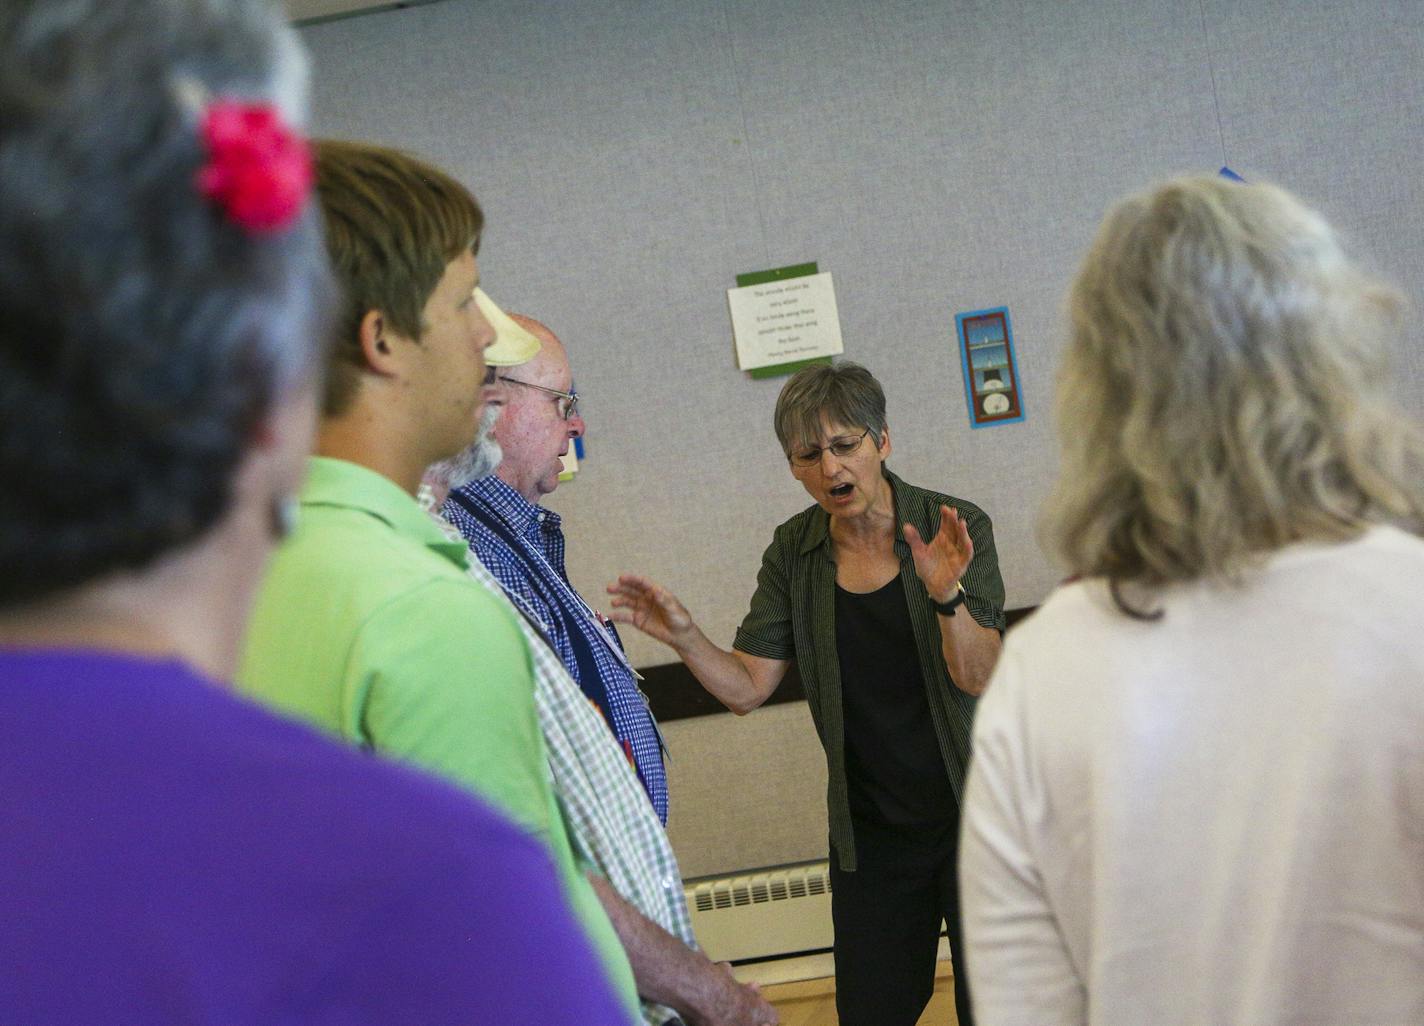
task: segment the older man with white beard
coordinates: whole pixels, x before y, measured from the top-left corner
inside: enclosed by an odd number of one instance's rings
[[[618,934],[634,970],[646,1022],[652,1026],[672,1024],[746,1026],[777,1023],[776,1011],[752,988],[737,983],[726,966],[713,963],[697,950],[675,857],[661,823],[636,774],[603,721],[556,654],[539,618],[514,593],[507,593],[471,551],[467,560],[469,576],[516,609],[534,668],[536,710],[547,747],[554,790],[566,816],[575,851],[589,867],[588,876]],[[494,472],[503,456],[493,430],[505,404],[502,394],[486,403],[478,438],[463,453],[429,468],[421,485],[420,502],[452,541],[465,542],[459,531],[438,513],[449,491]],[[490,367],[516,366],[536,356],[542,343],[480,294],[481,310],[496,329],[496,343],[485,353]]]
[[[504,406],[505,394],[502,385],[485,404],[477,437],[465,450],[428,468],[421,483],[417,498],[426,512],[439,511],[449,491],[494,472],[502,459],[502,451],[493,436],[493,430]],[[539,339],[514,321],[479,287],[474,292],[475,304],[494,330],[496,340],[485,350],[486,386],[497,386],[499,369],[527,364],[542,349]],[[438,513],[434,519],[444,529],[450,526]]]

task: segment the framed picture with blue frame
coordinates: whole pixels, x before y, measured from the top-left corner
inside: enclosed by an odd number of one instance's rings
[[[1011,325],[1007,306],[957,314],[956,324],[971,427],[975,428],[1022,421],[1025,417],[1013,347]]]

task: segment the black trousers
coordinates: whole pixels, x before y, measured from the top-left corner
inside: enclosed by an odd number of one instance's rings
[[[957,822],[938,826],[928,835],[855,822],[857,870],[842,872],[834,846],[830,856],[837,1009],[841,1026],[915,1026],[933,992],[938,939],[944,922],[952,957],[956,1012],[960,1026],[973,1026],[963,948],[957,885]]]

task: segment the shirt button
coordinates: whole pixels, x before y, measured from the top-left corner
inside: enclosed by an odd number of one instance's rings
[[[539,512],[536,517],[537,521],[542,524],[545,520],[546,516],[544,512]]]

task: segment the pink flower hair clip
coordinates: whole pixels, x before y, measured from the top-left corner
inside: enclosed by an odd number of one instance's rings
[[[197,185],[201,194],[221,207],[229,219],[251,235],[279,233],[300,216],[314,181],[312,157],[307,141],[287,125],[272,103],[219,99],[208,103],[201,111],[200,133],[207,152],[207,161],[197,174]]]

